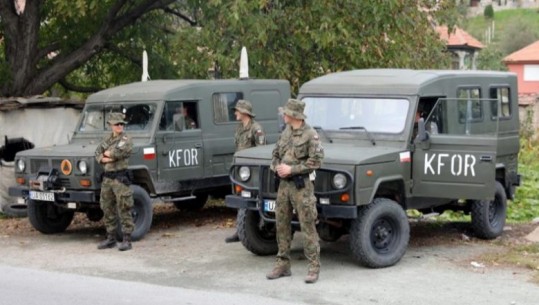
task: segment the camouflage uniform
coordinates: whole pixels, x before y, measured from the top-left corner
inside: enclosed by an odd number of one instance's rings
[[[250,119],[248,124],[244,127],[242,122],[239,123],[235,131],[235,136],[234,134],[236,150],[237,151],[257,146],[266,144],[266,139],[265,134],[260,124],[254,120],[255,115],[252,111],[252,106],[250,102],[246,100],[239,100],[234,108],[238,112],[249,115]],[[238,242],[239,238],[237,230],[232,236],[226,238],[225,240],[227,243],[232,242]]]
[[[118,217],[122,227],[123,234],[131,234],[134,229],[134,225],[131,210],[133,206],[133,194],[131,189],[125,184],[117,179],[113,179],[104,177],[101,185],[100,206],[104,213],[104,220],[107,233],[112,235],[115,231],[117,226],[117,219]],[[128,165],[128,159],[131,154],[133,145],[132,139],[124,132],[115,137],[113,133],[107,136],[98,146],[95,152],[96,159],[100,164],[104,152],[108,150],[111,158],[116,161],[104,164],[104,169],[105,173],[113,173],[119,171],[126,170]]]
[[[292,237],[291,223],[294,209],[297,212],[301,229],[305,236],[304,245],[304,253],[309,262],[309,272],[318,273],[320,268],[320,252],[319,239],[316,227],[317,213],[313,182],[309,178],[309,174],[320,167],[324,154],[317,132],[305,122],[299,129],[293,129],[288,125],[281,135],[273,151],[272,168],[275,172],[276,166],[283,163],[292,167],[291,177],[285,179],[281,178],[276,201],[276,223],[278,250],[276,266],[290,270],[290,249]],[[303,179],[305,187],[301,189],[297,189],[293,176],[299,175]]]
[[[238,124],[235,133],[235,139],[236,151],[239,151],[248,148],[266,144],[265,135],[261,126],[258,122],[251,118],[250,122],[244,127],[242,123]]]

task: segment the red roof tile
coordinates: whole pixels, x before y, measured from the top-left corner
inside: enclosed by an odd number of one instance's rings
[[[457,27],[453,29],[453,30],[449,35],[447,26],[437,26],[436,30],[439,34],[441,39],[445,41],[447,46],[456,47],[463,46],[480,49],[484,48],[483,44],[468,33],[461,29]]]
[[[539,40],[509,55],[502,60],[506,63],[513,62],[527,62],[532,61],[539,62]]]

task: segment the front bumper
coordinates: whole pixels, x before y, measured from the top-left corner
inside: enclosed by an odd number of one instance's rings
[[[325,205],[317,204],[317,208],[319,216],[319,218],[353,219],[357,218],[358,210],[357,206],[353,205]],[[230,208],[243,209],[258,210],[260,206],[257,199],[247,198],[235,195],[229,195],[225,197],[225,205]]]
[[[97,191],[88,190],[88,191],[67,190],[60,192],[54,192],[55,202],[59,203],[68,202],[91,203],[98,203],[97,195]],[[8,194],[12,197],[16,197],[29,198],[29,191],[30,191],[27,187],[19,186],[8,187]]]

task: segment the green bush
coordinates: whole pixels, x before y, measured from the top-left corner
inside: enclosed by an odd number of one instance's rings
[[[490,4],[486,6],[484,10],[484,17],[487,19],[494,19],[494,10],[491,4]]]

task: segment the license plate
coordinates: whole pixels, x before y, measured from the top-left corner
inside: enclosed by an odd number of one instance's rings
[[[264,211],[269,212],[274,212],[275,210],[275,200],[264,200]]]
[[[54,194],[55,193],[50,192],[46,192],[30,191],[29,194],[30,199],[34,200],[43,201],[48,201],[53,202],[55,201]]]

